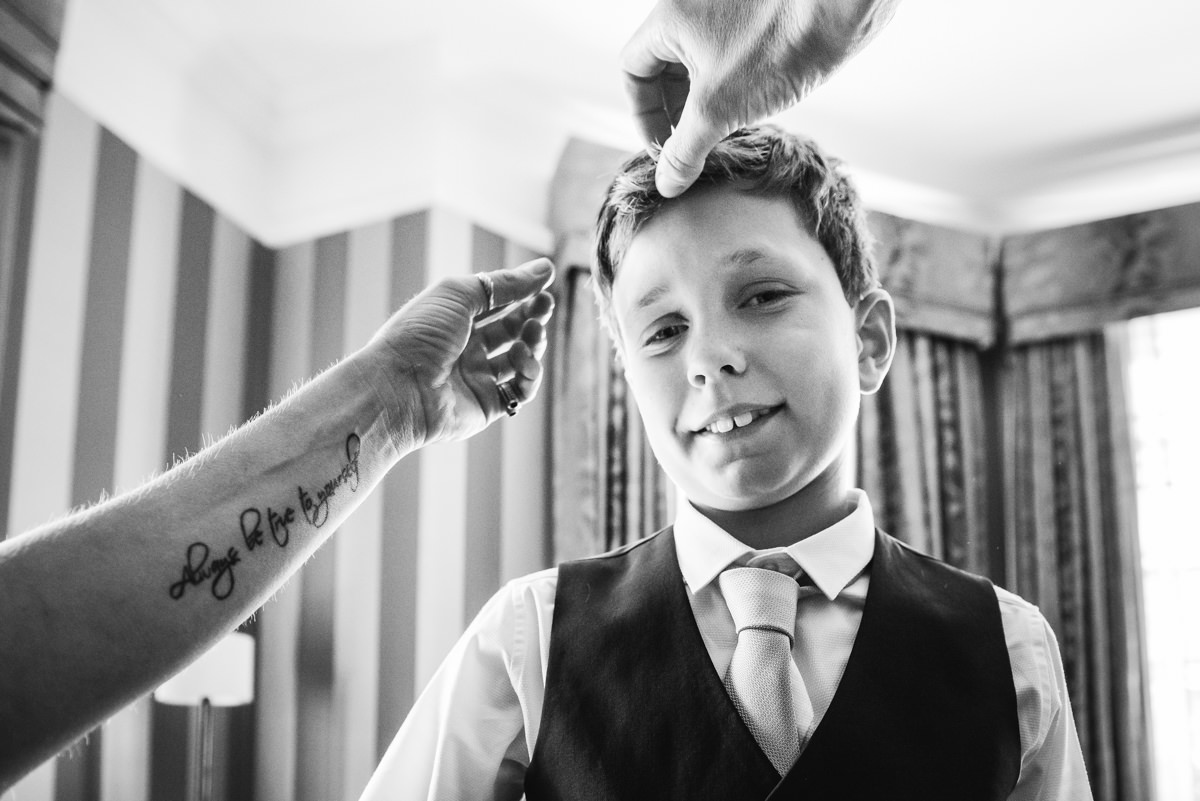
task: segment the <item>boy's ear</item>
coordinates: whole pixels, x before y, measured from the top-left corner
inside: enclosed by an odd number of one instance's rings
[[[875,288],[870,290],[859,300],[854,309],[857,333],[858,353],[858,367],[860,391],[865,394],[873,394],[880,388],[894,356],[896,344],[895,317],[894,307],[891,295],[881,288]]]
[[[601,327],[605,335],[612,346],[612,356],[615,366],[624,372],[627,368],[624,357],[624,345],[618,324],[610,308],[600,317]]]
[[[615,366],[621,370],[623,374],[627,371],[627,367],[625,363],[623,349],[620,343],[613,341],[612,356]]]

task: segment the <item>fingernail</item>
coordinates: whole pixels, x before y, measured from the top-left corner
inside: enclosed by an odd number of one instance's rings
[[[655,175],[656,187],[660,195],[666,198],[676,197],[686,189],[688,185],[678,171],[664,161],[659,163],[656,168]]]
[[[550,274],[553,269],[552,263],[547,259],[543,258],[534,262],[532,266],[532,271],[537,275],[542,276]]]

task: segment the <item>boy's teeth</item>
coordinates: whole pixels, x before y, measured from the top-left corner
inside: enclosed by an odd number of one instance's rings
[[[727,433],[735,428],[744,427],[753,421],[755,417],[753,412],[748,412],[729,418],[724,418],[708,426],[705,430],[711,433],[721,434]]]

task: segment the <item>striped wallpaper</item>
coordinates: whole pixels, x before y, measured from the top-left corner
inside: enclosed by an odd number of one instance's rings
[[[432,279],[522,262],[534,254],[450,211],[435,207],[275,251],[256,243],[213,208],[149,164],[72,103],[52,94],[40,162],[23,327],[13,445],[7,515],[0,514],[0,532],[12,537],[72,507],[130,487],[238,424],[301,381],[363,344],[392,311]],[[249,626],[257,641],[254,797],[263,801],[356,799],[416,695],[468,621],[503,581],[546,566],[545,399],[468,442],[438,446],[408,457]],[[152,706],[147,697],[117,715],[71,753],[41,766],[2,801],[149,801]]]

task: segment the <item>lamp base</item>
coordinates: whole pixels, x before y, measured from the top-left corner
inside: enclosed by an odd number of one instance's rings
[[[252,703],[235,706],[214,706],[204,701],[199,705],[167,704],[154,700],[152,722],[153,735],[150,797],[160,801],[254,801],[254,709]]]

